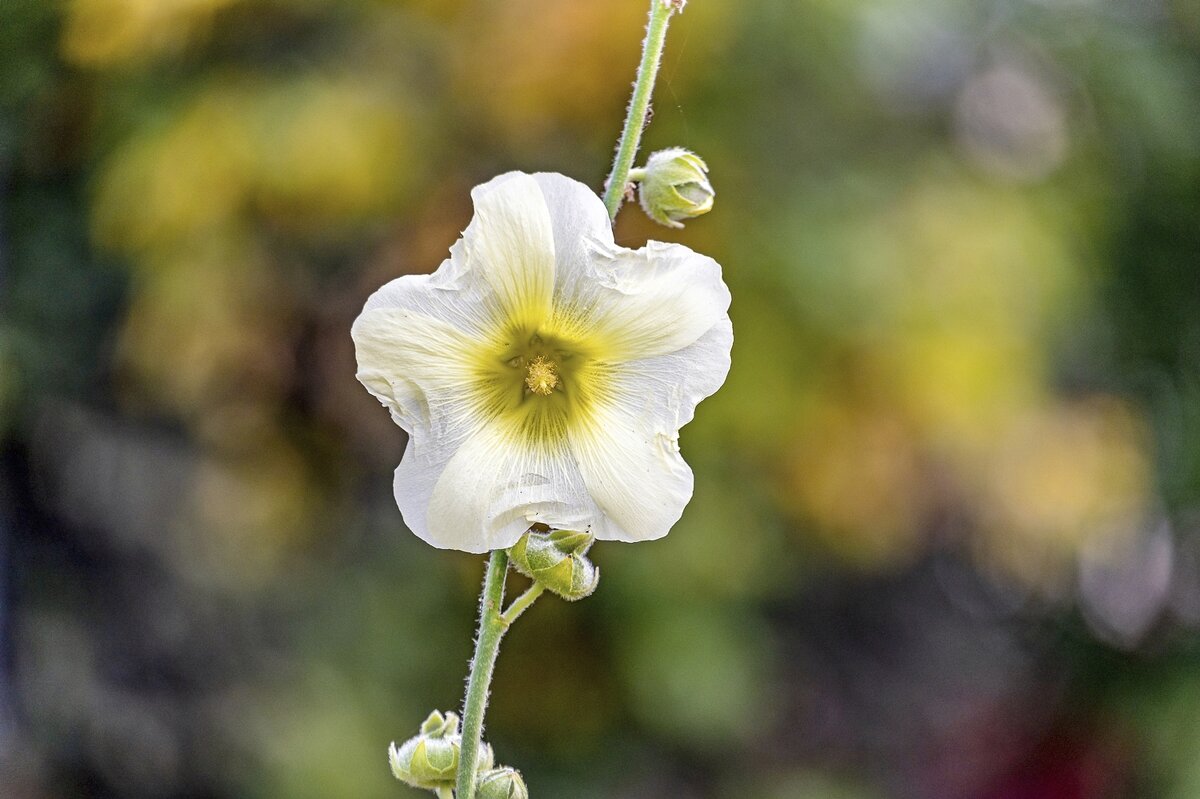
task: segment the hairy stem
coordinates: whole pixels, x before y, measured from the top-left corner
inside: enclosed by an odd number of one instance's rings
[[[535,582],[528,589],[512,602],[502,615],[501,619],[506,626],[511,625],[528,607],[532,605],[545,589],[541,583]]]
[[[651,6],[642,55],[612,169],[608,179],[603,199],[610,218],[614,220],[623,201],[630,171],[637,153],[662,55],[669,19],[677,8],[676,2],[669,0],[651,0]]]
[[[500,643],[507,626],[501,616],[505,579],[508,569],[508,555],[503,549],[491,552],[485,576],[481,598],[480,617],[475,653],[471,665],[462,717],[462,738],[455,796],[459,799],[474,799],[477,779],[476,773],[485,712],[495,663]]]

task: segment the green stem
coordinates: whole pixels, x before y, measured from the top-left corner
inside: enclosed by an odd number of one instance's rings
[[[528,589],[510,604],[501,617],[502,622],[507,626],[512,624],[528,607],[532,605],[545,589],[541,583],[535,582]]]
[[[485,712],[495,663],[506,626],[501,616],[505,579],[508,569],[508,555],[503,549],[491,552],[485,576],[481,598],[479,629],[474,657],[471,664],[462,718],[462,738],[455,796],[459,799],[475,799],[476,773]]]
[[[437,795],[437,799],[454,799],[454,794],[452,789],[448,787],[441,787],[436,790]]]
[[[677,5],[671,0],[651,0],[651,6],[641,60],[638,69],[633,92],[611,172],[609,176],[603,199],[611,220],[615,218],[623,201],[630,171],[638,150],[654,85],[661,60],[669,19]]]

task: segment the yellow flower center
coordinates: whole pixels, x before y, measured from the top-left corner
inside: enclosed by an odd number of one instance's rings
[[[596,404],[608,399],[611,367],[598,356],[601,351],[594,342],[575,335],[566,335],[546,325],[538,328],[516,327],[503,330],[482,342],[474,362],[475,390],[473,397],[483,415],[506,428],[522,441],[537,444],[553,444],[563,439],[571,428],[591,424]]]
[[[558,368],[555,362],[539,354],[535,359],[528,364],[525,384],[530,391],[541,396],[549,396],[559,384]]]

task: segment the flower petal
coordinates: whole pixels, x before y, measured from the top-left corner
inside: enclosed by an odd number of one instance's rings
[[[476,345],[471,338],[443,320],[406,309],[377,307],[363,311],[352,327],[358,365],[357,378],[388,407],[397,423],[415,437],[461,438],[478,423],[470,409],[472,398],[469,356]]]
[[[597,518],[590,529],[598,539],[632,542],[656,539],[666,535],[681,515],[693,492],[693,474],[678,452],[678,434],[657,428],[623,407],[608,405],[595,410],[594,424],[570,430],[571,449],[577,461],[588,492],[604,516]]]
[[[588,491],[604,515],[591,529],[598,539],[629,541],[649,540],[664,536],[680,517],[692,494],[693,476],[678,450],[678,430],[693,418],[696,405],[723,385],[729,369],[733,334],[729,316],[723,316],[694,343],[676,352],[628,362],[613,371],[612,401],[596,409],[592,423],[574,431],[570,440]]]
[[[597,253],[610,251],[615,248],[611,223],[606,209],[600,197],[585,184],[557,173],[537,173],[532,176],[541,189],[550,215],[556,258],[554,297],[555,306],[572,303],[573,299],[588,289],[580,283],[594,280],[594,271],[591,265]]]
[[[693,419],[696,404],[717,391],[725,381],[730,367],[733,338],[732,324],[728,316],[724,316],[694,343],[676,352],[628,362],[614,370],[612,391],[623,408],[640,418],[645,418],[660,432],[677,431]]]
[[[494,334],[495,326],[490,317],[490,309],[494,304],[489,285],[477,276],[472,276],[466,265],[467,259],[461,239],[450,248],[450,255],[432,275],[405,275],[386,283],[369,297],[364,306],[363,314],[382,309],[401,309],[439,320],[476,339],[483,340]]]
[[[555,319],[551,326],[577,338],[607,335],[619,352],[619,360],[653,356],[677,350],[693,342],[725,313],[731,301],[716,262],[681,245],[652,242],[637,251],[616,247],[607,210],[598,195],[582,183],[556,173],[537,173],[532,176],[543,192],[549,211],[555,247],[556,267],[554,295]]]
[[[725,315],[730,303],[730,294],[722,279],[720,266],[711,258],[696,253],[684,246],[651,241],[644,248],[634,251],[614,247],[598,250],[590,259],[591,279],[578,281],[572,296],[561,298],[556,305],[552,325],[566,335],[597,342],[605,360],[616,363],[661,355],[679,350],[695,342]]]
[[[363,311],[391,307],[417,311],[442,320],[478,337],[493,336],[510,325],[536,325],[549,315],[554,291],[556,238],[552,228],[550,211],[539,184],[529,175],[514,172],[501,175],[471,191],[476,213],[461,237],[450,249],[450,254],[432,275],[409,275],[393,280],[375,292],[367,301]]]
[[[552,447],[531,446],[497,424],[489,424],[476,431],[440,468],[428,458],[404,458],[396,473],[396,497],[407,524],[418,536],[437,547],[480,553],[513,545],[533,523],[541,523],[560,528],[581,529],[599,514],[586,490],[578,468],[564,442]]]
[[[498,177],[473,189],[474,218],[463,234],[467,268],[487,282],[494,295],[494,319],[521,326],[537,325],[548,316],[551,308],[555,277],[555,243],[549,210],[539,184],[529,175],[513,172]]]

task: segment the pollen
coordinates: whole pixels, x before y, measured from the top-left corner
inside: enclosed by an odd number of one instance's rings
[[[540,355],[528,364],[525,382],[530,391],[541,396],[549,396],[559,384],[559,377],[556,364]]]

